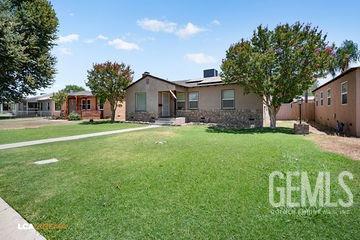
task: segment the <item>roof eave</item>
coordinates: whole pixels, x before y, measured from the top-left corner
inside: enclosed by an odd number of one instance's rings
[[[337,76],[325,83],[321,85],[313,90],[312,91],[313,93],[323,87],[335,81],[349,73],[350,73],[357,70],[358,69],[360,69],[360,67],[354,67],[352,68],[351,68],[343,72]]]

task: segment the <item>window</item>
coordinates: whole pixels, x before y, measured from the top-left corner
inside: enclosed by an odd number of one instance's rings
[[[99,110],[104,110],[104,103],[100,102],[99,105]]]
[[[141,112],[142,111],[146,111],[146,93],[144,92],[138,92],[140,93],[135,93],[135,111]]]
[[[60,111],[61,109],[61,105],[57,103],[55,103],[55,109],[56,111]]]
[[[327,92],[327,105],[331,105],[331,89],[328,89]]]
[[[320,95],[320,105],[323,106],[323,92],[321,92]]]
[[[83,99],[82,102],[82,108],[81,106],[82,110],[90,110],[91,108],[91,101],[88,99]]]
[[[47,106],[47,110],[50,111],[50,103],[48,101]]]
[[[343,104],[347,104],[348,100],[348,84],[347,82],[343,82],[342,84],[341,82],[341,103]]]
[[[177,110],[185,110],[185,93],[181,92],[177,93]]]
[[[222,93],[221,102],[222,100],[222,109],[234,109],[235,107],[235,95],[234,90],[223,90]]]
[[[11,111],[11,105],[7,103],[4,103],[3,106],[3,111]]]
[[[315,103],[317,107],[318,105],[318,94],[315,94]]]
[[[190,92],[189,95],[189,109],[198,109],[198,105],[199,93],[197,92]]]

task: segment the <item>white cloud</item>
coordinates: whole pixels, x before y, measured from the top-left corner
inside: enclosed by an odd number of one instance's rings
[[[154,32],[161,32],[172,33],[176,35],[181,38],[187,38],[191,36],[201,32],[206,31],[206,29],[200,27],[190,22],[187,23],[183,28],[179,28],[177,23],[168,21],[162,21],[162,20],[143,18],[145,19],[138,20],[137,23],[140,27],[146,30]],[[217,22],[215,23],[220,24],[220,22],[216,20]]]
[[[219,21],[216,19],[214,19],[211,23],[211,25],[216,26],[220,26],[221,25],[220,21]]]
[[[151,42],[155,41],[155,38],[153,37],[146,37],[142,38],[138,38],[137,41],[138,43]]]
[[[70,12],[69,14],[72,18],[75,14],[73,12]]]
[[[190,22],[183,28],[179,29],[176,33],[179,37],[183,38],[187,38],[198,33],[205,31],[206,30],[195,25]]]
[[[101,40],[108,40],[108,37],[105,36],[101,34],[97,36],[96,39]]]
[[[67,43],[75,41],[78,41],[79,39],[79,35],[77,34],[70,34],[66,36],[61,36],[57,39],[56,43],[60,44]]]
[[[177,26],[177,24],[173,22],[157,20],[156,19],[152,19],[145,18],[145,19],[139,20],[138,19],[137,24],[142,28],[149,31],[158,32],[164,32],[171,33],[175,31]]]
[[[101,34],[95,37],[96,38],[88,39],[84,40],[85,43],[89,44],[93,43],[98,40],[108,40],[108,37],[105,36]]]
[[[87,39],[83,41],[88,44],[96,42],[95,41],[95,39]]]
[[[72,55],[72,52],[70,48],[61,47],[60,49],[59,47],[59,53],[62,55]]]
[[[127,42],[119,38],[113,40],[108,42],[109,45],[115,47],[116,49],[123,50],[130,50],[128,51],[135,50],[140,50],[140,47],[135,43]]]
[[[187,59],[189,61],[194,62],[198,64],[207,64],[214,63],[215,61],[214,57],[207,55],[203,53],[190,53],[185,55],[185,59]]]

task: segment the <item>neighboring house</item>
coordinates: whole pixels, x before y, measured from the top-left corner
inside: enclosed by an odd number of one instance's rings
[[[335,129],[338,121],[345,124],[345,132],[354,136],[360,137],[360,67],[354,67],[356,68],[351,68],[341,74],[330,81],[320,86],[313,91],[315,95],[315,121],[321,124]]]
[[[215,69],[204,70],[204,74],[203,78],[179,81],[170,81],[151,75],[146,71],[140,79],[133,83],[127,88],[126,99],[126,119],[129,120],[152,122],[160,118],[179,117],[185,117],[187,122],[197,122],[218,123],[222,125],[228,125],[240,127],[262,127],[264,120],[268,120],[268,118],[261,98],[253,93],[245,94],[243,89],[239,85],[233,84],[228,85],[223,82]]]
[[[11,117],[16,116],[16,115],[18,111],[18,103],[0,103],[0,117]]]
[[[110,104],[107,100],[104,104],[100,104],[100,100],[89,91],[81,91],[77,92],[69,92],[67,99],[61,108],[61,110],[66,118],[70,113],[74,112],[79,114],[82,119],[103,119],[111,117],[111,111]],[[115,115],[116,120],[120,120],[121,121],[125,120],[125,104],[124,102],[120,108],[118,105]]]
[[[38,96],[29,97],[25,99],[18,103],[6,103],[0,104],[0,114],[4,116],[22,117],[26,117],[49,116],[54,116],[60,113],[55,109],[55,104],[52,100],[53,92],[48,94],[42,94]]]
[[[283,103],[280,108],[276,116],[277,120],[299,120],[300,118],[300,99],[293,99],[293,101],[289,103]],[[314,109],[315,105],[314,101],[314,96],[309,96],[306,100],[304,96],[303,95],[302,97],[301,108],[301,119],[308,122],[309,121],[314,121]]]

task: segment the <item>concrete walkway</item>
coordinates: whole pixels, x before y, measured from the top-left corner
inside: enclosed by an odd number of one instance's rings
[[[48,143],[67,141],[76,140],[93,137],[110,135],[114,134],[123,133],[142,130],[156,128],[161,127],[157,125],[150,125],[150,126],[134,128],[123,129],[119,130],[107,131],[94,133],[84,134],[72,136],[61,137],[53,138],[38,140],[22,142],[8,144],[4,144],[0,145],[0,150],[15,148],[22,147],[30,146]]]
[[[13,240],[45,240],[45,238],[39,233],[23,218],[0,197],[0,239]]]

